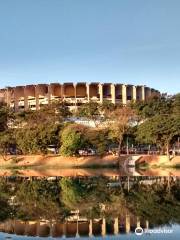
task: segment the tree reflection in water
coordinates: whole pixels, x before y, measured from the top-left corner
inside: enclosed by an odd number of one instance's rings
[[[138,226],[145,228],[160,226],[167,224],[180,223],[180,178],[176,177],[102,177],[64,178],[60,177],[50,178],[32,178],[12,177],[0,178],[0,231],[14,233],[21,235],[40,236],[82,236],[117,234],[120,232],[124,232],[128,233],[133,230]]]

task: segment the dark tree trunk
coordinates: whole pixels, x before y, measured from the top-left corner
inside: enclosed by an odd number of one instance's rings
[[[118,157],[122,156],[121,155],[121,141],[119,141],[118,150]]]
[[[118,152],[118,157],[122,156],[121,155],[121,144],[122,146],[123,136],[124,134],[121,135],[121,133],[119,139]],[[124,132],[124,131],[123,130],[123,132]]]
[[[170,160],[169,147],[169,142],[167,142],[166,148],[166,152],[168,159],[169,160]]]

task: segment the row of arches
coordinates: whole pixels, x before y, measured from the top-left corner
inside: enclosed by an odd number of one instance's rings
[[[17,110],[19,105],[25,106],[27,109],[29,105],[28,101],[34,101],[33,105],[39,107],[39,100],[43,100],[44,104],[48,104],[50,100],[54,99],[58,99],[67,100],[73,103],[75,100],[76,102],[80,101],[84,103],[91,100],[98,101],[102,103],[104,100],[108,100],[115,104],[118,103],[127,104],[128,101],[135,100],[133,101],[140,100],[145,100],[154,95],[159,95],[159,92],[155,90],[145,86],[139,86],[120,84],[116,84],[106,83],[102,84],[98,83],[89,83],[91,84],[83,83],[66,83],[62,84],[56,83],[50,84],[43,84],[33,85],[19,86],[12,88],[8,88],[4,90],[4,96],[5,100],[9,105],[14,104]],[[18,102],[22,100],[21,104]]]
[[[131,216],[127,214],[125,217],[116,217],[109,222],[104,218],[100,219],[88,220],[82,220],[66,221],[63,223],[59,222],[43,221],[31,221],[9,220],[4,223],[0,223],[0,230],[4,232],[19,235],[46,237],[50,236],[53,237],[68,237],[91,236],[97,236],[116,235],[121,233],[125,233],[134,232],[135,228],[138,227],[149,228],[149,221],[142,221],[137,217]]]

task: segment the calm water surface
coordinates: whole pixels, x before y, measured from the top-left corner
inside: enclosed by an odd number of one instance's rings
[[[22,177],[14,176],[0,178],[0,239],[61,239],[65,238],[70,239],[151,239],[180,239],[180,178],[173,176],[169,177],[137,176],[113,176],[104,176],[52,177]],[[141,228],[144,232],[141,236],[134,233],[136,228]]]

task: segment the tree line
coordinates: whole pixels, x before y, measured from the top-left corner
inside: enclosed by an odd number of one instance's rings
[[[94,149],[98,155],[104,155],[110,147],[116,147],[119,157],[123,146],[127,144],[127,138],[130,143],[134,145],[143,144],[154,144],[160,149],[162,153],[169,155],[169,150],[172,145],[179,140],[180,134],[180,93],[169,98],[165,97],[155,97],[143,102],[130,102],[127,106],[115,105],[108,101],[101,104],[95,102],[91,102],[81,105],[74,111],[70,111],[66,103],[61,101],[57,102],[53,102],[48,106],[41,106],[41,109],[37,111],[26,111],[16,112],[1,103],[0,108],[0,150],[3,157],[8,153],[10,149],[16,149],[16,153],[27,154],[44,154],[48,153],[48,146],[55,146],[61,155],[68,156],[78,155],[80,149]],[[86,121],[90,121],[94,123],[94,127],[87,126],[83,124],[79,124],[75,123],[74,119],[82,119]]]

